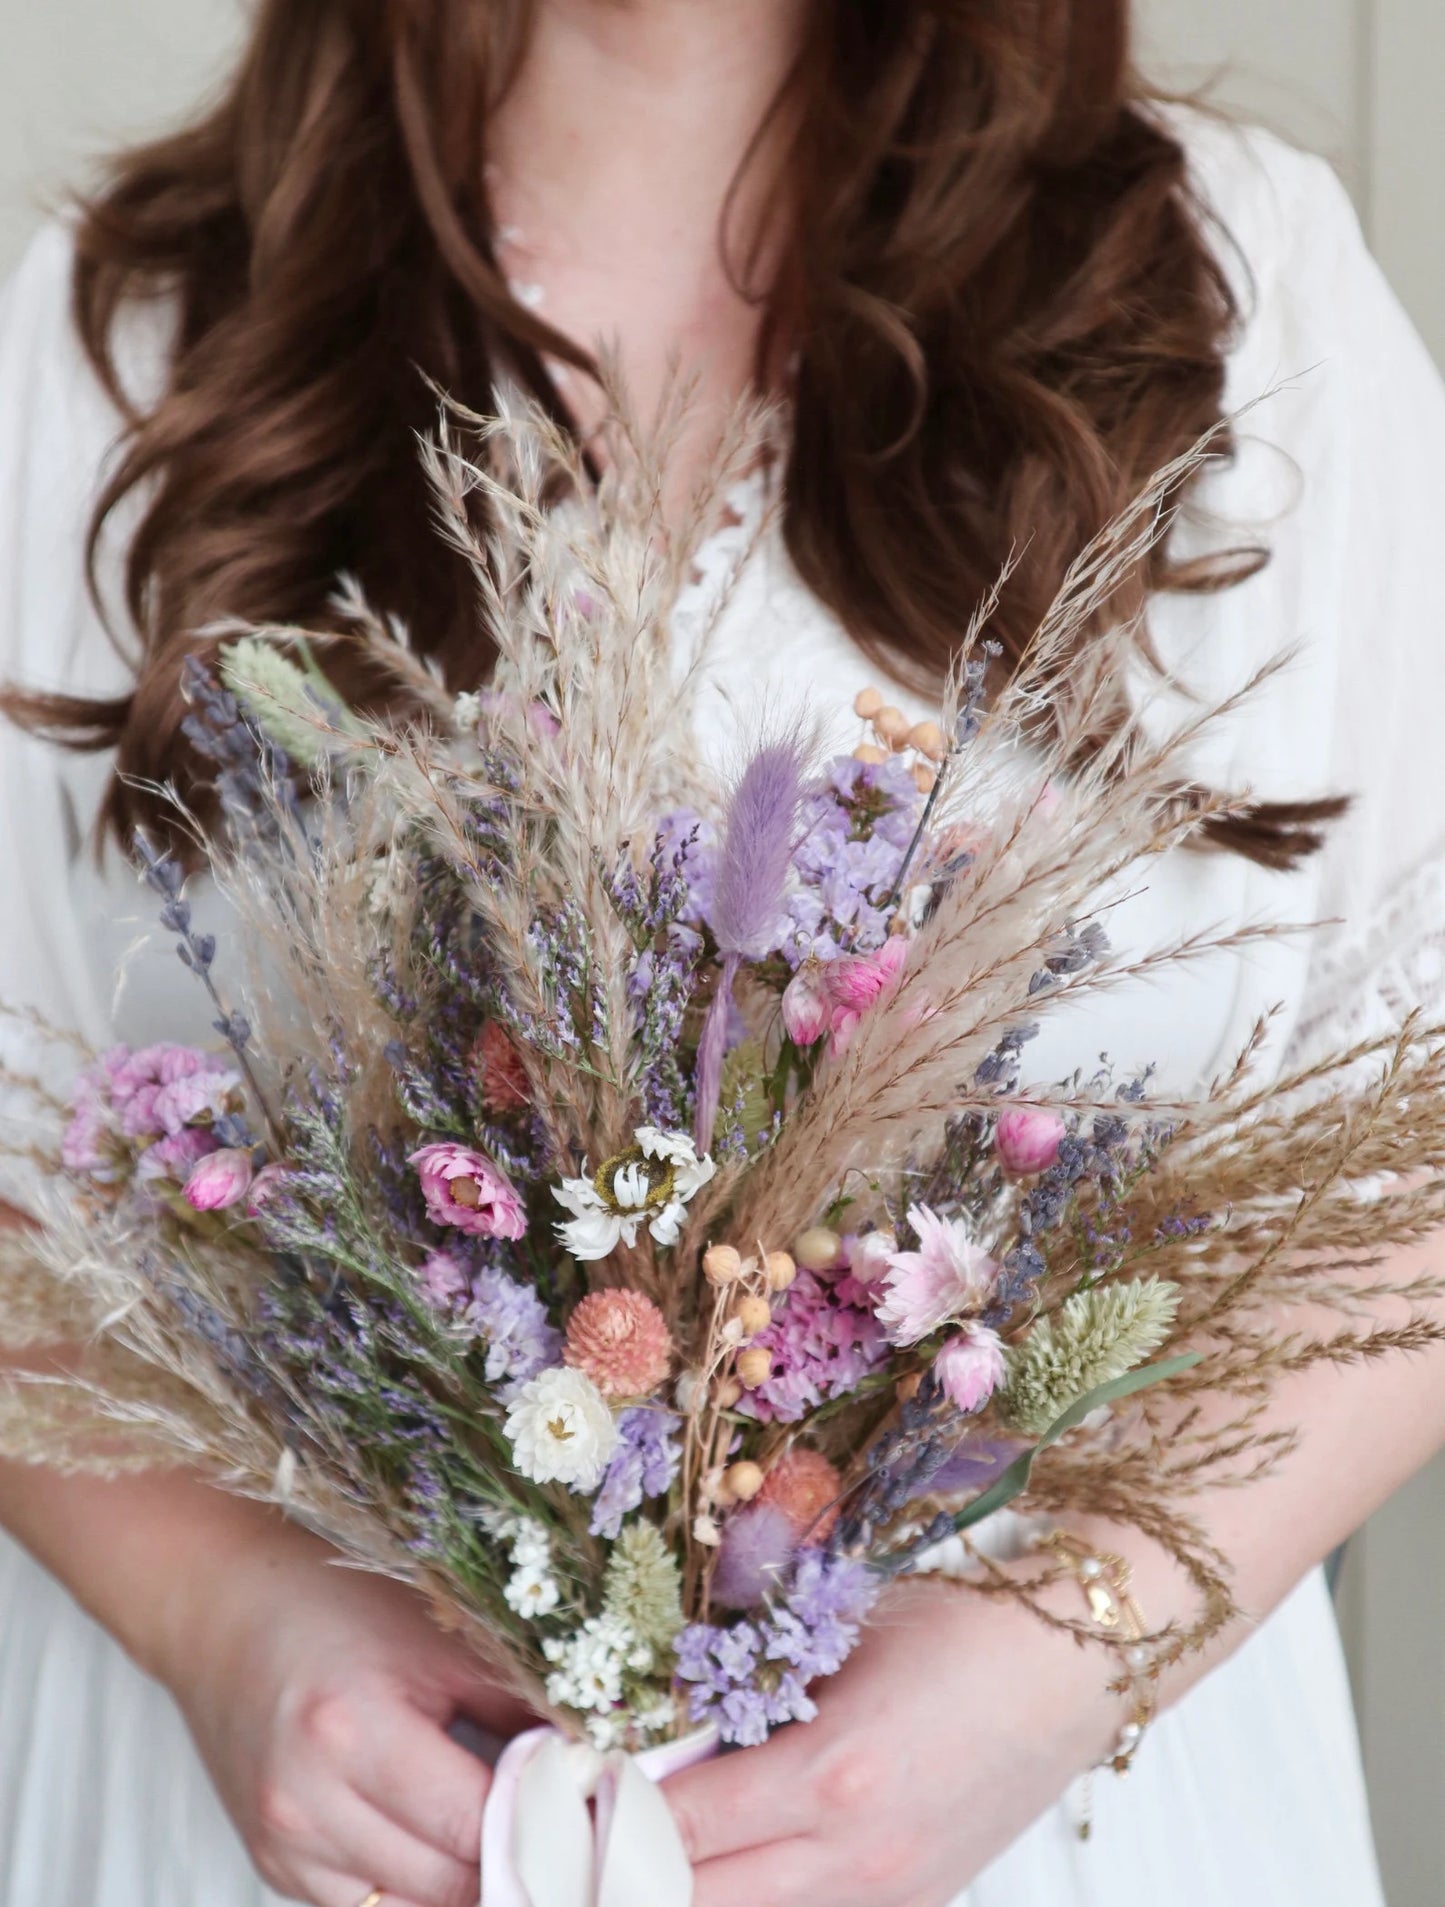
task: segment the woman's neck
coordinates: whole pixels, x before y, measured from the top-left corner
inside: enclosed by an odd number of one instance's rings
[[[725,204],[731,256],[746,259],[777,202],[778,137],[753,151],[754,142],[796,56],[808,0],[542,0],[524,65],[489,129],[489,163],[504,266],[551,323],[586,346],[616,342],[633,397],[644,412],[658,396],[674,357],[704,380],[700,410],[715,419],[748,385],[757,333],[758,309],[733,286],[718,243]]]

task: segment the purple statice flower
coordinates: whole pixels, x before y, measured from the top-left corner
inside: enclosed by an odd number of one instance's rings
[[[617,1420],[619,1439],[595,1498],[590,1533],[612,1542],[619,1534],[624,1518],[648,1499],[667,1495],[677,1475],[681,1457],[678,1439],[682,1419],[674,1413],[643,1405],[622,1411]]]
[[[830,1557],[817,1548],[801,1551],[795,1565],[792,1587],[785,1604],[771,1616],[766,1651],[770,1659],[788,1661],[806,1682],[836,1673],[857,1643],[860,1625],[872,1607],[878,1592],[877,1580],[865,1564],[846,1557]]]
[[[73,1093],[71,1117],[62,1140],[62,1159],[68,1168],[102,1184],[116,1184],[134,1171],[142,1182],[169,1180],[184,1182],[198,1162],[224,1144],[245,1143],[239,1119],[241,1074],[209,1053],[171,1043],[160,1043],[134,1051],[123,1045],[112,1048],[81,1074]]]
[[[518,1282],[496,1267],[486,1267],[473,1278],[470,1300],[462,1314],[464,1323],[487,1344],[485,1375],[491,1383],[521,1384],[560,1361],[562,1335],[549,1321],[545,1305],[534,1288]]]
[[[833,1396],[850,1391],[884,1364],[891,1354],[882,1327],[875,1316],[869,1290],[847,1274],[801,1270],[775,1309],[773,1321],[754,1343],[772,1354],[772,1373],[762,1385],[746,1394],[737,1409],[765,1421],[795,1422]]]
[[[710,917],[717,876],[718,842],[715,828],[691,809],[679,809],[663,817],[658,826],[658,857],[666,856],[669,864],[687,885],[687,901],[677,917],[695,926]]]
[[[818,1711],[807,1690],[811,1681],[837,1672],[858,1641],[860,1626],[876,1598],[877,1584],[865,1565],[846,1558],[831,1558],[816,1549],[801,1552],[786,1595],[763,1615],[728,1627],[693,1623],[675,1642],[677,1679],[690,1685],[689,1710],[694,1722],[716,1722],[724,1741],[746,1746],[762,1744],[771,1729],[792,1721],[811,1721]]]
[[[867,951],[884,943],[891,913],[883,906],[896,882],[917,824],[920,799],[907,764],[900,756],[872,765],[844,756],[831,763],[825,780],[802,805],[800,836],[793,858],[795,881],[785,906],[790,926],[782,949],[793,966],[809,956],[826,961],[841,952]]]
[[[143,1184],[169,1180],[184,1184],[200,1161],[219,1149],[219,1142],[213,1133],[203,1128],[189,1128],[157,1141],[142,1152],[137,1159],[135,1170],[137,1180]]]

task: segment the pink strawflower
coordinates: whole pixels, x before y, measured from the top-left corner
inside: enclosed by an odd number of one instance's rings
[[[1002,1342],[995,1331],[980,1325],[972,1326],[948,1340],[934,1360],[933,1371],[944,1393],[959,1411],[970,1414],[979,1410],[1003,1381],[1006,1367]]]
[[[588,1294],[579,1302],[568,1321],[563,1352],[563,1362],[587,1375],[605,1397],[614,1400],[646,1398],[667,1381],[675,1352],[670,1331],[660,1310],[647,1296],[633,1290],[607,1289]]]
[[[784,991],[781,1002],[782,1020],[787,1037],[800,1048],[810,1047],[828,1030],[831,1014],[825,967],[811,957],[800,965]]]
[[[1021,1108],[1004,1111],[998,1116],[995,1135],[995,1149],[1001,1167],[1008,1176],[1031,1176],[1049,1169],[1058,1160],[1060,1143],[1068,1130],[1061,1116],[1048,1108]]]
[[[836,1056],[846,1050],[863,1015],[900,980],[908,957],[908,942],[903,936],[890,935],[881,948],[865,955],[845,955],[827,964],[823,971],[829,1009],[830,1054]]]
[[[927,1206],[915,1205],[909,1209],[908,1220],[919,1240],[918,1251],[896,1251],[890,1256],[883,1297],[876,1311],[894,1345],[907,1346],[920,1342],[948,1321],[975,1313],[990,1299],[998,1276],[998,1265],[971,1239],[965,1220],[941,1218]]]
[[[209,1153],[194,1166],[184,1184],[184,1195],[188,1203],[197,1211],[211,1211],[229,1208],[239,1202],[250,1188],[254,1175],[251,1153],[243,1148],[220,1148]]]
[[[482,1030],[473,1052],[473,1063],[480,1080],[480,1097],[483,1107],[492,1114],[501,1116],[524,1109],[530,1102],[530,1085],[518,1049],[502,1027],[494,1022],[488,1022]]]
[[[457,1142],[427,1144],[409,1157],[409,1162],[416,1166],[429,1216],[438,1224],[449,1226],[474,1236],[519,1239],[526,1231],[526,1215],[517,1193],[499,1167],[486,1156]]]
[[[795,1446],[782,1454],[767,1473],[757,1502],[774,1506],[787,1517],[797,1540],[812,1545],[826,1542],[838,1520],[842,1480],[838,1469],[820,1452],[804,1446]]]
[[[450,1311],[471,1294],[471,1279],[465,1267],[450,1253],[442,1249],[432,1250],[418,1268],[416,1275],[424,1295],[440,1311]]]

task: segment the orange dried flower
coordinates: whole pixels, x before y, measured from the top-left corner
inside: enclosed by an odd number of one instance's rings
[[[838,1500],[842,1487],[841,1475],[826,1457],[810,1448],[798,1446],[786,1451],[769,1470],[758,1500],[777,1508],[787,1519],[796,1537],[815,1543],[827,1540],[838,1519]]]

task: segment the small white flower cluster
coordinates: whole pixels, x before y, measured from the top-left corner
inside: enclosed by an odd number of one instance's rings
[[[558,1705],[607,1717],[623,1701],[623,1679],[627,1672],[646,1674],[654,1665],[653,1649],[639,1639],[629,1623],[617,1615],[605,1614],[588,1618],[570,1638],[543,1641],[544,1657],[555,1666],[545,1683],[548,1700]]]
[[[557,1607],[562,1592],[552,1570],[551,1539],[543,1524],[534,1518],[490,1510],[480,1519],[485,1532],[506,1547],[514,1570],[503,1590],[505,1602],[520,1616],[530,1619],[545,1617]]]
[[[582,1263],[605,1259],[621,1242],[632,1248],[644,1219],[655,1242],[665,1246],[674,1245],[681,1234],[688,1203],[715,1174],[716,1166],[710,1155],[699,1156],[690,1136],[645,1126],[634,1132],[637,1154],[620,1163],[604,1191],[590,1177],[569,1178],[553,1191],[555,1199],[575,1216],[558,1226],[559,1235],[569,1252]],[[655,1159],[671,1169],[671,1194],[661,1198],[646,1164]]]
[[[534,1483],[561,1482],[574,1492],[589,1493],[597,1488],[620,1438],[613,1415],[600,1391],[583,1372],[563,1365],[542,1372],[521,1386],[509,1408],[504,1428],[518,1473]]]

